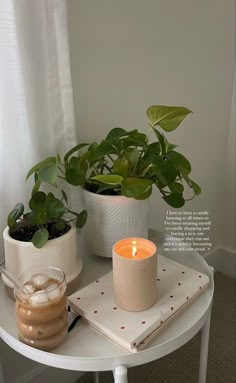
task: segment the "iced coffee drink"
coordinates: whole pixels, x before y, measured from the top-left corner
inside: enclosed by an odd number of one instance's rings
[[[51,267],[45,268],[32,268],[26,271],[20,276],[20,280],[24,287],[15,290],[16,306],[16,312],[17,324],[19,332],[19,340],[33,347],[46,351],[50,350],[59,345],[64,339],[67,333],[67,315],[66,285],[64,273],[59,269]]]

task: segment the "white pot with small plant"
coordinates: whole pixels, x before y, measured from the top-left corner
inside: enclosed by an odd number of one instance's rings
[[[125,237],[148,237],[148,198],[152,195],[153,186],[158,188],[164,201],[173,208],[181,208],[186,202],[202,192],[199,185],[190,178],[191,164],[185,157],[176,150],[177,146],[169,142],[161,130],[164,130],[167,134],[176,129],[191,111],[184,107],[155,105],[149,107],[146,112],[149,122],[149,130],[147,134],[140,132],[136,129],[129,131],[119,128],[112,129],[100,143],[83,143],[76,146],[69,151],[59,163],[55,172],[72,185],[82,187],[85,206],[88,212],[88,220],[84,231],[87,245],[90,252],[103,257],[112,257],[112,247],[114,243]],[[192,191],[191,196],[186,198],[185,193],[186,186]],[[56,163],[56,157],[52,157],[52,162]],[[154,142],[151,137],[155,138]]]
[[[24,204],[18,202],[8,216],[8,225],[3,232],[5,255],[5,264],[6,270],[16,277],[30,267],[37,266],[54,266],[64,271],[66,277],[67,287],[67,293],[70,294],[77,290],[80,280],[80,274],[82,270],[82,260],[78,251],[78,239],[77,228],[82,228],[86,222],[87,214],[85,210],[79,213],[73,211],[68,208],[66,193],[62,190],[60,199],[50,192],[47,194],[39,190],[42,181],[47,177],[47,182],[56,185],[50,175],[50,167],[46,166],[48,159],[38,164],[33,170],[35,174],[36,183],[33,189],[31,197],[29,201],[29,210],[25,212]],[[13,286],[7,277],[2,274],[2,278],[8,291],[9,295],[13,296]],[[33,173],[30,170],[27,178]]]

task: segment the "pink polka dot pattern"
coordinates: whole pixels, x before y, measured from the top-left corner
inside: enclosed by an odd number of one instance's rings
[[[113,283],[112,272],[99,278],[89,285],[76,292],[71,302],[74,308],[78,307],[78,313],[82,312],[86,319],[90,320],[93,326],[102,332],[105,330],[110,335],[119,343],[120,338],[129,345],[129,351],[133,348],[139,348],[140,344],[146,345],[149,342],[145,340],[155,329],[162,331],[167,323],[174,318],[179,309],[186,307],[193,300],[195,295],[199,295],[204,291],[209,279],[198,271],[192,270],[167,258],[159,255],[159,266],[158,273],[156,277],[156,283],[158,294],[158,299],[155,305],[151,309],[144,312],[131,313],[121,309],[114,300],[113,291]]]

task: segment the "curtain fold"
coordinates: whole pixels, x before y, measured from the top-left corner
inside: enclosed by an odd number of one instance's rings
[[[1,233],[5,227],[8,213],[15,203],[21,201],[27,204],[32,184],[28,181],[25,185],[25,177],[27,172],[32,165],[49,155],[59,152],[63,154],[76,143],[73,101],[73,92],[71,79],[69,50],[66,0],[0,0],[0,165],[0,227]],[[1,234],[0,239],[0,259],[3,259],[3,243]]]

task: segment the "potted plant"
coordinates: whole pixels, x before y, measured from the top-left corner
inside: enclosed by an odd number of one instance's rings
[[[45,172],[48,169],[44,167],[44,162],[37,166],[34,170],[37,180],[32,192],[29,202],[29,211],[25,211],[23,203],[17,203],[8,216],[8,225],[3,232],[5,253],[5,259],[6,269],[15,276],[32,266],[52,266],[60,268],[65,272],[67,284],[67,292],[70,294],[77,289],[79,282],[79,276],[82,269],[82,261],[78,253],[77,237],[76,228],[82,228],[86,222],[87,216],[87,210],[78,213],[68,209],[66,193],[62,190],[60,199],[50,192],[47,194],[39,190],[41,183],[41,164]],[[12,295],[12,285],[6,277],[2,275],[3,280],[7,288],[9,295]],[[27,177],[31,176],[30,172]]]
[[[192,113],[189,109],[182,107],[155,105],[149,107],[146,112],[149,122],[149,129],[147,134],[140,132],[136,129],[129,131],[119,128],[112,129],[100,143],[94,142],[90,144],[84,143],[76,146],[67,153],[62,161],[55,166],[56,157],[52,157],[51,164],[46,165],[54,168],[54,177],[62,176],[69,184],[83,187],[84,192],[85,205],[88,211],[88,220],[85,232],[90,251],[98,255],[111,257],[112,244],[123,237],[133,236],[146,238],[148,234],[147,213],[147,201],[151,194],[154,186],[158,188],[164,201],[174,208],[181,208],[186,202],[202,192],[199,185],[190,178],[191,164],[185,157],[176,150],[177,146],[169,142],[163,132],[169,133],[177,128],[188,114]],[[186,187],[192,191],[190,198],[185,196]]]

